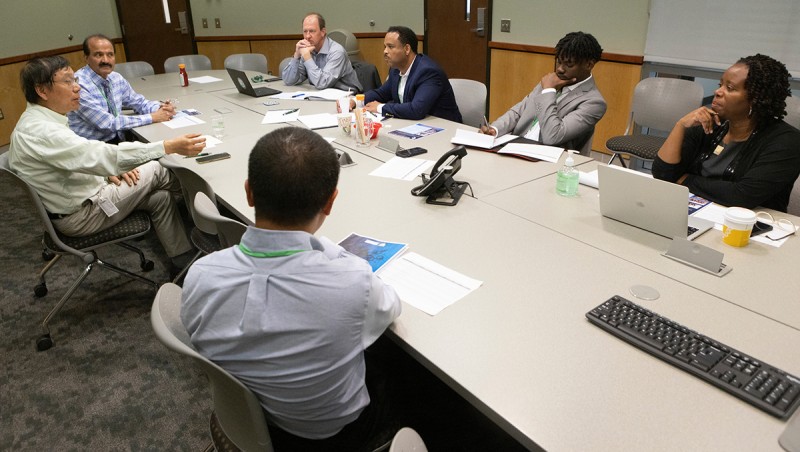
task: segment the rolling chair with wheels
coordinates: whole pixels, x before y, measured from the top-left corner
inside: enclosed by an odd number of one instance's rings
[[[116,63],[113,70],[118,73],[128,80],[138,77],[146,76],[155,74],[153,66],[144,61],[132,61],[130,62]]]
[[[268,73],[268,61],[265,55],[258,53],[246,53],[242,54],[232,54],[225,58],[224,63],[224,68],[231,68],[243,71],[249,70],[256,71],[266,74]]]
[[[200,54],[194,54],[192,55],[185,55],[169,57],[164,62],[164,68],[166,73],[178,72],[179,68],[179,64],[185,64],[186,71],[199,70],[212,70],[212,65],[210,60],[207,56]]]
[[[674,126],[678,120],[689,112],[701,106],[703,95],[703,88],[697,83],[681,79],[658,77],[651,77],[640,81],[635,87],[630,116],[624,135],[610,138],[606,143],[606,148],[613,153],[609,166],[618,157],[622,166],[626,166],[621,155],[626,155],[645,161],[652,161],[667,137],[644,134],[640,133],[641,128],[669,132]]]
[[[379,88],[381,84],[380,76],[375,65],[364,61],[357,61],[352,62],[352,66],[360,83],[362,86],[362,93]]]
[[[157,338],[170,350],[192,358],[208,377],[213,401],[213,411],[210,418],[210,427],[213,445],[218,450],[273,451],[266,420],[261,405],[254,393],[226,371],[198,353],[191,344],[189,336],[180,319],[180,308],[182,289],[175,284],[167,283],[162,286],[156,295],[151,311],[151,324]]]
[[[179,281],[185,274],[193,262],[202,256],[222,249],[215,224],[198,216],[195,210],[193,202],[196,194],[200,192],[205,194],[209,200],[217,200],[214,192],[208,183],[198,174],[176,162],[173,156],[164,156],[159,161],[162,166],[171,170],[181,183],[185,203],[195,226],[190,233],[190,238],[197,251],[190,264],[186,265],[174,278],[173,282]]]
[[[65,255],[75,256],[83,262],[84,268],[82,272],[41,323],[43,334],[37,339],[36,346],[38,351],[43,351],[52,347],[53,343],[48,323],[60,310],[96,265],[103,267],[125,276],[151,285],[155,288],[157,284],[153,281],[99,259],[95,251],[99,248],[114,244],[138,253],[141,271],[151,271],[154,267],[153,262],[146,259],[140,250],[124,242],[144,235],[151,230],[150,217],[145,212],[136,211],[114,226],[94,234],[82,237],[70,237],[56,231],[44,206],[36,191],[28,183],[11,171],[8,161],[8,153],[0,155],[0,170],[5,174],[9,175],[15,187],[26,194],[42,224],[44,231],[42,242],[44,247],[43,257],[47,259],[52,257],[39,274],[39,282],[34,289],[34,296],[43,298],[48,292],[44,275]]]
[[[462,115],[462,120],[464,124],[479,128],[482,124],[486,109],[487,87],[482,83],[477,81],[465,79],[449,79],[450,83],[453,89],[457,105]]]
[[[289,65],[293,58],[291,57],[287,57],[283,59],[279,65],[279,75],[282,75],[285,68]]]
[[[784,121],[789,124],[796,128],[800,129],[800,100],[796,97],[791,96],[786,98],[786,110],[787,114],[784,118]]]
[[[336,29],[327,33],[327,36],[342,46],[345,50],[351,62],[357,61],[361,61],[359,47],[357,39],[353,33],[344,29]]]

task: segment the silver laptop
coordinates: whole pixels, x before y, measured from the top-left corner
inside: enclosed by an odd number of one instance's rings
[[[250,82],[245,72],[230,68],[226,68],[239,93],[255,97],[260,97],[282,93],[281,91],[273,88],[265,87],[254,88]]]
[[[688,215],[689,189],[684,186],[656,179],[635,171],[615,166],[599,165],[598,170],[601,215],[669,238],[685,236],[688,240],[692,240],[715,226],[713,222]]]

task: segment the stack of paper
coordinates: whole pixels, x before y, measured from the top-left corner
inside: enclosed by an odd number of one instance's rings
[[[546,161],[554,163],[558,161],[563,151],[563,148],[543,145],[532,144],[510,143],[497,152],[501,154],[512,154]]]
[[[486,149],[491,149],[518,138],[516,135],[508,134],[498,137],[465,130],[461,129],[457,129],[455,135],[451,138],[450,143]]]
[[[321,113],[319,114],[299,116],[297,119],[310,129],[314,130],[315,129],[338,127],[338,121],[336,115],[328,113]]]

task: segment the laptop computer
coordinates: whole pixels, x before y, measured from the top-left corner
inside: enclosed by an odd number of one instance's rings
[[[669,238],[678,237],[685,237],[689,240],[695,239],[714,226],[713,222],[688,215],[689,189],[684,186],[656,179],[635,171],[615,166],[599,165],[598,170],[601,215]]]
[[[263,87],[255,88],[253,87],[244,71],[230,68],[226,68],[237,89],[240,93],[254,97],[260,97],[282,93],[280,92],[282,91],[267,87]]]

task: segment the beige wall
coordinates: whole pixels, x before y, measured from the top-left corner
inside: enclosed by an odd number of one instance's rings
[[[492,21],[492,41],[526,44],[553,47],[562,36],[571,31],[582,31],[593,34],[606,52],[630,55],[643,55],[647,32],[648,22],[649,0],[602,0],[598,1],[572,0],[549,1],[545,0],[495,0]],[[511,19],[511,33],[500,33],[500,19]]]

